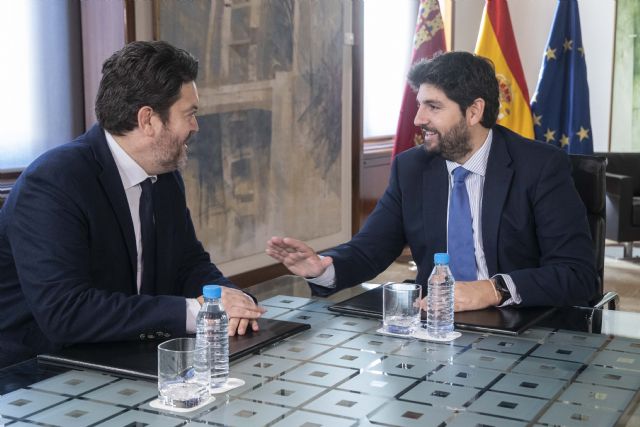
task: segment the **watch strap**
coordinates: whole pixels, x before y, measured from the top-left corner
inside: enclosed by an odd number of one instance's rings
[[[498,305],[501,305],[509,299],[511,298],[511,294],[505,282],[503,277],[499,275],[495,276],[493,281],[495,289],[500,296],[500,301]]]

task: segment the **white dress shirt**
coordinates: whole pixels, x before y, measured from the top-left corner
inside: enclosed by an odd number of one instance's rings
[[[124,150],[115,140],[112,135],[105,131],[105,136],[119,173],[125,192],[130,212],[134,230],[137,253],[137,272],[136,281],[138,293],[140,292],[141,286],[143,265],[142,262],[142,252],[141,225],[139,213],[139,206],[142,189],[140,183],[149,178],[155,183],[157,176],[149,176],[140,165],[124,151]],[[186,327],[187,333],[194,333],[196,328],[196,317],[200,308],[200,304],[197,299],[187,298],[186,303],[187,314],[186,319]]]
[[[471,210],[473,234],[478,281],[489,279],[488,268],[483,248],[482,233],[482,203],[483,189],[489,155],[492,142],[492,130],[490,130],[484,144],[464,164],[464,168],[470,171],[465,180]],[[331,264],[323,274],[307,281],[317,285],[331,288],[335,286],[335,267]],[[502,305],[520,304],[521,299],[513,280],[509,275],[501,274],[511,294],[511,298]],[[453,177],[452,172],[455,168],[463,165],[447,160],[446,164],[449,175],[449,198],[453,184]],[[447,222],[448,220],[448,207],[447,209]]]

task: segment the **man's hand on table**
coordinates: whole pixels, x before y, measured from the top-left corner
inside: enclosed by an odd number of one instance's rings
[[[454,312],[484,309],[491,306],[496,306],[499,302],[499,297],[496,292],[493,283],[489,280],[478,280],[480,281],[461,282],[455,282],[454,295]],[[427,299],[426,297],[421,300],[421,309],[426,311],[427,307]]]
[[[258,331],[259,327],[256,319],[258,319],[267,310],[256,304],[250,296],[240,290],[227,287],[222,287],[222,303],[229,319],[228,330],[229,336],[234,336],[236,332],[240,335],[244,335],[249,324],[253,331]],[[203,296],[197,298],[201,305],[204,301]]]

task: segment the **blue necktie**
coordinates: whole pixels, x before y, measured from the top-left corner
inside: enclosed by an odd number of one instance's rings
[[[144,290],[148,293],[155,289],[156,251],[156,237],[154,219],[154,214],[152,192],[153,190],[151,178],[148,178],[140,183],[142,191],[140,198],[139,212],[141,228],[142,252],[142,276],[140,294]]]
[[[471,172],[461,167],[456,167],[452,173],[454,182],[450,198],[448,228],[448,250],[450,257],[450,268],[456,281],[470,281],[477,280],[477,275],[471,213],[468,194],[465,183],[465,178]]]

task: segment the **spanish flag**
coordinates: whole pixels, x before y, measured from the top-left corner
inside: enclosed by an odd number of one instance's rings
[[[500,108],[498,118],[498,123],[528,138],[534,138],[533,122],[529,102],[529,97],[525,79],[516,44],[506,0],[487,0],[485,5],[478,38],[475,50],[476,54],[486,57],[492,60],[494,64],[499,85],[500,95]]]

